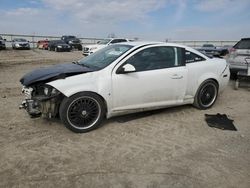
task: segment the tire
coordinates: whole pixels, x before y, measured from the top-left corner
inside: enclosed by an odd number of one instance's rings
[[[212,107],[216,100],[218,96],[218,85],[215,81],[211,80],[207,80],[202,83],[197,92],[194,100],[194,104],[193,105],[199,109],[204,110],[209,108]]]
[[[104,118],[106,111],[105,105],[104,102],[101,97],[96,94],[89,92],[82,92],[74,95],[68,98],[68,97],[64,98],[60,106],[59,110],[59,114],[62,121],[67,128],[76,133],[83,133],[88,132],[95,129],[100,125]]]

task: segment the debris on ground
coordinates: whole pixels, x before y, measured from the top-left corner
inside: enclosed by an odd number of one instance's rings
[[[233,123],[234,120],[228,118],[226,114],[222,114],[216,113],[218,114],[214,115],[205,114],[205,119],[209,127],[212,127],[224,130],[238,131],[237,130]]]

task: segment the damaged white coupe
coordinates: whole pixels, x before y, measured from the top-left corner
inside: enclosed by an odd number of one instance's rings
[[[23,92],[26,98],[19,107],[25,109],[31,117],[35,117],[44,116],[50,118],[60,117],[66,127],[75,132],[81,133],[90,131],[98,127],[102,122],[104,118],[108,118],[119,115],[142,111],[151,110],[186,104],[192,104],[200,109],[206,109],[211,107],[215,102],[219,93],[224,89],[229,80],[230,74],[228,65],[224,59],[214,58],[210,58],[195,50],[189,47],[176,44],[151,42],[128,42],[108,46],[95,53],[79,61],[65,64],[60,64],[52,67],[35,70],[27,74],[20,80],[23,87]]]

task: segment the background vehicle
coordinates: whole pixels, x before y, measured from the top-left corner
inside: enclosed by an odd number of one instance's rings
[[[211,56],[219,56],[220,54],[219,52],[213,44],[203,44],[203,46],[201,48],[197,49],[197,50],[206,55]]]
[[[5,49],[6,49],[6,47],[5,43],[6,39],[3,39],[0,35],[0,50]]]
[[[62,40],[66,43],[70,45],[71,47],[71,49],[75,49],[82,50],[81,40],[77,38],[74,36],[68,35],[64,35],[66,36],[62,36],[61,39]]]
[[[199,52],[189,47],[176,44],[162,43],[132,42],[110,45],[89,56],[84,58],[78,62],[74,62],[69,64],[62,64],[47,68],[39,69],[25,75],[20,81],[24,87],[23,91],[26,95],[26,100],[22,103],[21,108],[25,108],[30,115],[34,116],[43,114],[48,117],[54,117],[59,114],[66,127],[76,132],[86,132],[97,128],[105,117],[109,118],[113,116],[148,110],[156,109],[185,104],[192,104],[200,109],[206,109],[211,107],[215,102],[219,92],[225,88],[229,80],[229,69],[228,65],[224,59],[215,58],[211,59]]]
[[[66,44],[64,41],[60,40],[53,40],[49,42],[48,45],[48,50],[51,51],[61,52],[66,51],[68,52],[72,50],[71,49],[70,45]]]
[[[30,45],[29,41],[25,40],[27,39],[20,38],[16,38],[12,40],[12,48],[15,49],[28,49],[29,50],[30,49]]]
[[[49,40],[47,39],[45,40],[41,40],[37,42],[37,47],[38,49],[42,49],[47,50],[48,48]]]
[[[229,56],[227,60],[230,66],[230,70],[231,72],[234,76],[236,75],[238,71],[243,70],[247,71],[246,70],[247,68],[245,59],[249,57],[250,57],[250,38],[242,38],[230,51]]]
[[[129,40],[128,39],[116,38],[107,38],[109,39],[105,39],[102,41],[98,41],[98,43],[94,45],[90,45],[84,46],[83,51],[83,55],[87,56],[107,46],[111,44],[114,44],[124,42],[129,42]]]
[[[225,45],[219,48],[217,48],[218,52],[220,56],[224,56],[228,54],[229,54],[229,52],[232,48],[234,46],[229,45]]]

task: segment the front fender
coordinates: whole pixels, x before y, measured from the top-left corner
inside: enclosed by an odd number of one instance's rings
[[[48,83],[46,84],[50,85],[55,88],[67,97],[69,97],[77,93],[87,91],[96,93],[100,95],[105,99],[107,99],[110,93],[110,85],[108,80],[104,78],[102,79],[97,79],[101,77],[96,75],[99,73],[94,72],[90,73],[89,73],[77,75],[65,78],[66,79],[59,79]]]

